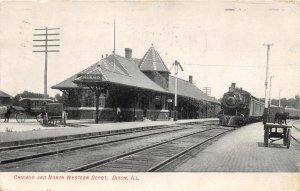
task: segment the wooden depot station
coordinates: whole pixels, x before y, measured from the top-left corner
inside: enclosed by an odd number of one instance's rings
[[[164,62],[153,46],[151,46],[142,59],[132,58],[132,50],[129,48],[125,48],[125,57],[114,54],[109,55],[80,72],[51,87],[63,91],[63,96],[67,98],[65,108],[68,114],[68,118],[81,119],[92,119],[96,118],[96,122],[101,121],[116,121],[117,117],[117,112],[121,111],[121,121],[130,121],[147,119],[152,120],[168,120],[174,117],[174,104],[175,82],[175,77],[171,76],[169,71]],[[214,98],[207,96],[198,88],[192,83],[192,76],[189,76],[189,81],[178,79],[178,119],[191,119],[211,117],[215,117],[220,110],[220,102]]]

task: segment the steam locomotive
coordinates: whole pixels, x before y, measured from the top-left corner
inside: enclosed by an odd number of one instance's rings
[[[228,92],[224,93],[221,103],[221,111],[219,115],[219,124],[223,126],[227,126],[238,127],[246,124],[251,122],[260,121],[262,118],[264,110],[264,103],[260,101],[249,93],[241,88],[236,87],[236,83],[232,83],[230,87]]]

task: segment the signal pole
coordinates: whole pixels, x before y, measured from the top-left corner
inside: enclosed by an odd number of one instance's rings
[[[175,68],[175,91],[174,106],[174,110],[175,112],[174,117],[174,121],[177,121],[177,112],[178,114],[177,106],[177,102],[178,86],[178,80],[177,76],[178,72],[178,65],[180,68],[182,72],[183,70],[183,69],[180,63],[176,60],[175,61],[172,65],[170,69],[171,70],[174,66]]]
[[[47,72],[48,56],[48,52],[59,52],[59,50],[49,50],[49,47],[57,47],[61,45],[57,44],[49,44],[49,42],[61,41],[57,38],[49,38],[49,36],[56,36],[60,35],[60,34],[56,32],[50,33],[47,32],[52,31],[56,31],[60,29],[58,28],[49,28],[45,27],[47,28],[33,29],[36,31],[40,31],[40,33],[34,34],[32,35],[37,38],[39,39],[35,39],[32,41],[38,44],[34,44],[33,47],[38,47],[43,49],[37,50],[32,51],[35,52],[44,52],[45,54],[45,59],[44,78],[44,98],[47,98]],[[43,38],[40,38],[41,37]]]

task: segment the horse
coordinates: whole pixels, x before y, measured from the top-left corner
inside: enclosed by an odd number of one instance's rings
[[[285,112],[281,113],[276,113],[275,116],[274,120],[274,124],[275,124],[277,120],[278,124],[282,124],[283,123],[287,124],[286,119],[288,118],[289,114],[288,112]]]

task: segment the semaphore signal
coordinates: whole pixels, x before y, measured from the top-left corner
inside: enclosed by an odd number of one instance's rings
[[[47,68],[48,56],[48,52],[59,52],[59,50],[52,48],[60,46],[57,42],[61,40],[56,37],[60,35],[58,32],[55,32],[61,28],[49,28],[45,27],[47,28],[34,29],[35,31],[39,31],[39,33],[35,34],[33,34],[34,38],[38,38],[37,39],[33,39],[33,43],[37,43],[32,46],[38,48],[38,50],[34,50],[33,52],[41,52],[45,53],[45,60],[44,79],[44,98],[47,98]]]

